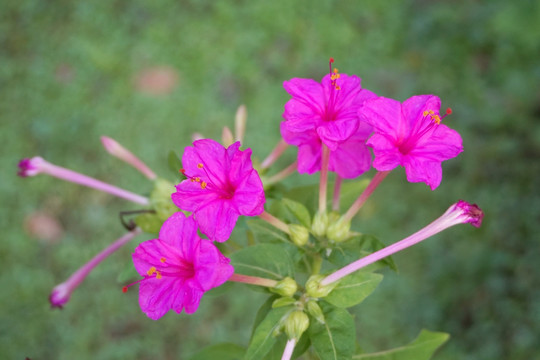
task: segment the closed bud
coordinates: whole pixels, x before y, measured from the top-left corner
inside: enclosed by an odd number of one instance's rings
[[[338,221],[330,222],[327,231],[327,237],[331,240],[338,242],[342,242],[346,240],[350,237],[350,228],[351,224],[349,220],[347,220],[342,217],[336,220]]]
[[[325,297],[337,286],[337,282],[329,284],[324,286],[319,283],[326,277],[323,275],[317,274],[319,275],[312,275],[308,280],[305,286],[307,294],[311,297],[318,298]]]
[[[277,283],[274,287],[270,289],[272,292],[276,293],[285,297],[291,297],[296,293],[298,286],[295,280],[289,277],[287,277]]]
[[[289,225],[290,237],[291,239],[294,244],[298,246],[304,246],[308,241],[309,237],[309,233],[308,229],[301,225],[295,224],[291,224]]]
[[[306,307],[308,313],[320,323],[323,324],[325,323],[325,319],[322,310],[315,300],[311,300],[307,302]]]
[[[328,225],[328,215],[326,211],[322,212],[318,211],[315,215],[313,220],[312,227],[312,231],[315,236],[324,236],[326,233]]]
[[[309,326],[309,319],[307,315],[303,311],[295,310],[289,314],[288,318],[286,319],[284,329],[288,339],[294,339],[299,340],[302,334],[306,331]]]

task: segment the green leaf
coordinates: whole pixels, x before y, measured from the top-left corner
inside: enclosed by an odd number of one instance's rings
[[[356,334],[353,317],[345,309],[337,308],[323,302],[321,304],[325,318],[325,323],[322,324],[314,319],[310,322],[310,326],[308,332],[311,342],[321,360],[349,360],[353,354],[355,349],[355,342]]]
[[[263,321],[258,325],[254,332],[245,356],[246,360],[254,359],[258,360],[263,358],[277,341],[276,333],[281,326],[282,319],[285,319],[289,312],[295,308],[293,307],[280,307],[282,308],[271,309],[267,314]]]
[[[324,300],[340,308],[347,308],[356,305],[360,303],[371,294],[382,280],[383,275],[375,273],[357,271],[345,277],[339,281],[339,283],[329,295],[324,298]]]
[[[418,337],[413,341],[407,345],[393,349],[388,350],[375,353],[367,354],[354,355],[352,359],[359,360],[359,359],[366,360],[429,360],[438,348],[449,339],[449,334],[440,332],[433,332],[426,330],[422,330]]]
[[[278,241],[288,243],[290,243],[290,240],[287,235],[273,226],[269,224],[265,221],[260,219],[251,219],[245,221],[250,230],[252,231],[255,238],[258,242],[274,242]]]
[[[261,219],[248,219],[246,223],[256,241],[262,243],[269,243],[281,245],[287,252],[294,264],[302,258],[303,252],[298,247],[293,244],[287,235]],[[251,234],[248,231],[248,240]]]
[[[193,355],[189,360],[213,360],[217,359],[224,360],[237,360],[243,358],[246,350],[245,348],[235,344],[229,343],[222,343],[207,347]]]
[[[168,165],[170,170],[177,176],[179,175],[179,170],[183,168],[181,160],[177,155],[175,151],[171,150],[168,155]]]
[[[276,295],[272,295],[264,302],[258,310],[254,321],[251,336],[252,338],[256,329],[259,325],[265,318],[270,310],[272,309],[272,306],[273,302],[279,297]]]
[[[231,264],[235,267],[235,272],[240,274],[275,279],[281,279],[287,276],[292,276],[294,268],[292,260],[282,244],[258,244],[243,249],[231,255]]]
[[[125,283],[134,279],[136,279],[140,278],[140,276],[136,270],[132,262],[133,261],[129,261],[127,265],[124,268],[119,274],[117,277],[117,282],[120,283]]]
[[[282,202],[285,206],[295,217],[302,225],[309,229],[311,228],[311,217],[309,212],[307,208],[302,204],[298,202],[286,198],[282,198]]]

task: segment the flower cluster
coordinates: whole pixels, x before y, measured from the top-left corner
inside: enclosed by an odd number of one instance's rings
[[[419,231],[387,247],[379,245],[363,257],[339,261],[332,257],[333,252],[343,252],[342,244],[355,248],[357,233],[350,230],[352,219],[390,171],[399,166],[404,167],[408,182],[424,182],[434,191],[441,183],[443,161],[456,157],[463,149],[460,135],[441,122],[451,111],[440,112],[440,99],[434,95],[417,95],[402,102],[380,96],[362,87],[360,77],[342,74],[332,66],[334,61],[330,59],[329,73],[320,82],[310,79],[294,78],[283,83],[291,98],[286,104],[280,128],[282,138],[268,157],[254,167],[251,148],[240,150],[246,122],[246,107],[240,107],[236,116],[236,137],[227,127],[223,131],[222,143],[197,135],[192,145],[185,147],[181,160],[177,159],[178,171],[185,178],[176,185],[158,177],[147,165],[113,139],[104,136],[101,141],[108,152],[137,169],[155,185],[148,198],[50,163],[39,157],[24,159],[19,163],[19,175],[23,177],[44,174],[100,190],[133,202],[145,208],[125,213],[138,215],[133,222],[125,224],[129,231],[97,255],[51,292],[50,301],[54,307],[62,307],[68,302],[73,291],[100,262],[143,231],[156,234],[156,238],[139,243],[131,257],[140,278],[123,287],[124,293],[130,286],[139,285],[139,302],[141,310],[151,319],[157,320],[169,311],[194,313],[206,291],[231,281],[266,287],[276,296],[265,322],[271,322],[272,338],[282,330],[287,337],[283,359],[291,358],[297,344],[308,329],[311,344],[318,350],[317,326],[325,323],[326,329],[343,326],[344,322],[328,325],[332,320],[328,304],[344,308],[357,304],[374,289],[380,279],[378,273],[353,285],[347,283],[340,289],[340,281],[355,281],[350,275],[457,224],[469,223],[476,227],[481,225],[483,213],[479,207],[461,200],[454,204],[441,216]],[[265,210],[266,197],[265,190],[296,171],[309,174],[320,172],[318,210],[309,209],[303,204],[277,196],[273,199],[289,211],[289,216],[282,211],[274,215]],[[227,258],[217,247],[230,238],[240,216],[258,217],[280,231],[268,244],[248,237],[248,245]],[[343,179],[355,179],[372,168],[378,170],[347,211],[340,213],[341,184]],[[268,169],[284,152],[289,144],[298,147],[297,160],[274,176],[265,176]],[[257,339],[271,339],[268,334],[253,337],[245,358],[263,358],[270,348],[256,343]],[[329,172],[335,173],[332,213],[327,210],[327,189]],[[309,273],[297,278],[309,278],[303,286],[298,286],[294,271]],[[352,287],[369,286],[351,296]],[[341,336],[349,336],[351,331],[340,329]],[[323,307],[317,303],[322,297],[328,300]],[[350,296],[334,295],[340,290]],[[345,348],[344,352],[352,357],[352,350]],[[323,261],[327,267],[321,271]]]

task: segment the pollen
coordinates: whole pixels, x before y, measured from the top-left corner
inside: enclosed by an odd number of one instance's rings
[[[205,189],[207,187],[207,183],[204,181],[202,181],[200,185],[202,189]]]
[[[203,164],[202,163],[198,163],[197,166],[199,169],[203,168]]]
[[[167,260],[163,257],[161,257],[160,260],[161,263],[165,263],[166,261]]]
[[[148,276],[152,276],[156,271],[157,273],[157,269],[156,268],[152,266],[147,272],[147,273]]]

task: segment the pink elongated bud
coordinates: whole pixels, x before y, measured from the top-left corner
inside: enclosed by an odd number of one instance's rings
[[[101,263],[106,258],[135,237],[137,235],[141,233],[141,229],[138,228],[126,234],[115,241],[80,268],[74,273],[64,282],[54,287],[49,297],[49,300],[52,308],[62,308],[69,300],[72,293],[93,269]]]
[[[42,173],[67,181],[75,183],[109,193],[118,197],[143,205],[149,205],[149,199],[101,181],[76,172],[50,163],[40,157],[34,157],[32,158],[26,158],[20,161],[18,165],[19,168],[18,175],[24,177],[34,176]]]
[[[245,105],[240,105],[237,110],[235,116],[235,141],[240,141],[242,144],[245,132],[247,120],[247,109]]]
[[[116,157],[130,165],[140,172],[150,180],[155,180],[157,177],[155,173],[142,161],[136,156],[112,138],[106,136],[102,136],[101,141],[106,151],[113,156]]]
[[[404,239],[356,261],[331,274],[322,280],[320,284],[324,286],[335,282],[357,270],[418,243],[450,227],[458,224],[469,223],[476,227],[480,227],[484,216],[483,211],[475,204],[471,204],[460,199],[456,204],[454,204],[440,217],[419,231]]]

